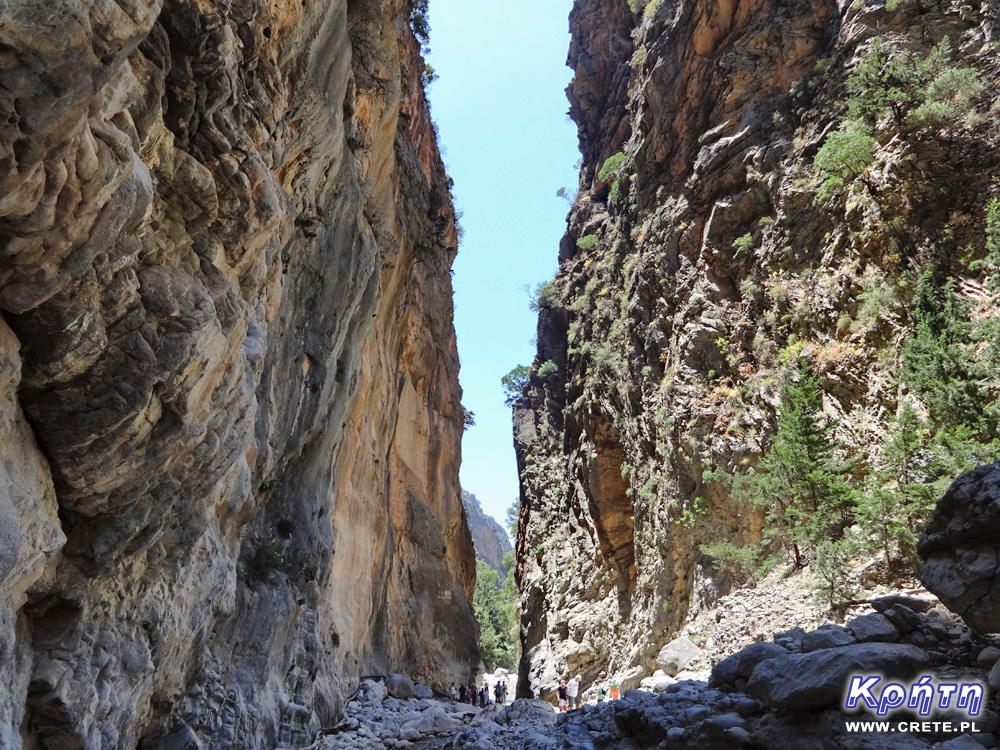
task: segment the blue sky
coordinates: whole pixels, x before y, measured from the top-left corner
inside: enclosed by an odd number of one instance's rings
[[[572,73],[565,65],[569,39],[567,19],[572,0],[430,0],[429,15],[431,29],[429,62],[440,77],[428,87],[433,117],[438,124],[445,162],[455,182],[454,195],[466,234],[454,267],[456,321],[464,405],[475,413],[477,425],[464,433],[461,478],[463,487],[478,497],[485,511],[500,520],[519,493],[510,418],[499,379],[517,364],[529,364],[534,356],[535,314],[529,311],[524,287],[551,278],[557,269],[558,244],[566,226],[567,202],[555,195],[559,187],[576,190],[577,128],[565,117],[568,106],[564,91]]]

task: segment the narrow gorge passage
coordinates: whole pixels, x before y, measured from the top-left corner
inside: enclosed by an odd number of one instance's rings
[[[1000,343],[1000,6],[996,0],[571,0],[539,8],[525,0],[467,6],[446,0],[6,0],[0,17],[0,750],[258,750],[318,748],[732,748],[973,750],[1000,742],[998,407]],[[487,691],[477,708],[450,695],[468,684]]]

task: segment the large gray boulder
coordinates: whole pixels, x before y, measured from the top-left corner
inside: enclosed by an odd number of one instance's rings
[[[857,642],[855,636],[845,628],[834,624],[820,626],[817,630],[805,634],[801,641],[801,651],[810,652],[823,649],[845,646]]]
[[[855,618],[847,623],[847,628],[860,643],[875,642],[896,642],[899,638],[899,632],[896,628],[884,615],[877,613],[872,613]]]
[[[414,683],[410,678],[402,674],[395,673],[389,676],[386,684],[389,695],[395,698],[405,700],[413,697],[414,693]]]
[[[686,638],[680,637],[663,646],[656,659],[657,665],[663,670],[665,674],[672,677],[696,663],[701,658],[701,651],[693,642]]]
[[[810,711],[838,705],[851,674],[881,674],[887,677],[908,678],[930,667],[931,661],[926,652],[912,645],[902,644],[867,643],[797,654],[791,654],[762,661],[754,670],[747,684],[747,693],[773,708]]]
[[[416,683],[413,688],[413,697],[419,699],[430,699],[434,697],[433,690],[427,685],[420,683]]]
[[[770,659],[787,656],[788,651],[783,647],[771,642],[758,642],[751,645],[739,652],[736,667],[736,675],[745,679],[749,677],[760,663]]]
[[[925,561],[918,574],[923,584],[951,610],[961,616],[970,627],[980,632],[1000,632],[1000,586],[994,586],[1000,566],[1000,462],[977,468],[958,478],[939,501],[918,546],[918,554]]]

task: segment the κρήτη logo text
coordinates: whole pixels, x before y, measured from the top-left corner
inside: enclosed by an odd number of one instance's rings
[[[855,711],[867,707],[880,717],[891,715],[894,711],[908,711],[924,717],[943,711],[954,711],[961,712],[972,718],[977,717],[983,709],[986,697],[986,687],[979,681],[950,682],[935,680],[932,675],[923,675],[910,682],[897,681],[880,675],[852,675],[844,695],[843,708],[848,711]]]

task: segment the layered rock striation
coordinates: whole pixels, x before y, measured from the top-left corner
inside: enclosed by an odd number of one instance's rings
[[[454,212],[422,85],[424,66],[404,0],[289,2],[282,0],[109,0],[105,2],[17,0],[0,8],[0,121],[0,625],[0,748],[262,748],[304,746],[335,719],[361,675],[403,671],[434,685],[465,678],[479,661],[470,598],[476,564],[461,504],[457,474],[462,426],[449,271],[457,244]]]
[[[822,390],[823,410],[836,425],[836,439],[858,466],[878,467],[890,420],[910,395],[899,377],[903,343],[917,327],[911,304],[916,277],[932,267],[979,316],[992,304],[981,268],[988,201],[1000,166],[994,93],[977,94],[964,121],[954,113],[957,98],[924,122],[874,122],[870,159],[835,189],[813,160],[834,131],[850,132],[847,79],[872,48],[875,37],[921,61],[945,38],[949,65],[973,69],[987,92],[995,92],[999,69],[993,43],[998,31],[994,3],[835,2],[576,0],[571,15],[570,65],[576,73],[568,92],[583,154],[580,186],[559,251],[560,271],[541,291],[537,357],[513,417],[522,495],[517,545],[522,604],[521,694],[548,694],[560,679],[582,672],[585,682],[614,675],[627,688],[654,669],[655,656],[680,628],[727,590],[731,581],[700,548],[723,539],[738,545],[762,538],[763,515],[737,498],[723,477],[748,473],[766,449],[776,428],[780,385],[787,363],[808,362]]]

